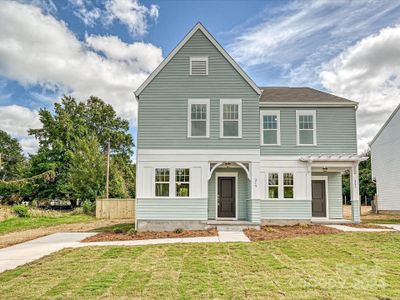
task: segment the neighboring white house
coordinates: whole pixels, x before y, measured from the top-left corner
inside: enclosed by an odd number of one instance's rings
[[[372,162],[372,177],[376,180],[377,192],[377,210],[381,212],[384,211],[400,211],[400,104],[388,119],[375,137],[370,143]]]

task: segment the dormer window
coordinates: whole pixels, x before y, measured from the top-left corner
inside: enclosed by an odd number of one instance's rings
[[[190,57],[190,75],[208,75],[208,57]]]

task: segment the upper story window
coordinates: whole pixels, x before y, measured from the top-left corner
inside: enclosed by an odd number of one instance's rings
[[[208,75],[208,57],[190,57],[190,75]]]
[[[316,111],[296,110],[297,128],[297,146],[313,146],[317,145],[316,136]]]
[[[175,169],[175,175],[176,195],[178,197],[189,197],[190,183],[190,169],[188,168],[177,168],[179,169]]]
[[[220,136],[224,138],[240,138],[242,134],[242,130],[241,125],[242,127],[241,99],[220,99]]]
[[[280,145],[280,112],[278,111],[262,111],[261,114],[261,137],[262,145]]]
[[[169,195],[169,171],[171,171],[167,168],[156,168],[155,171],[155,196],[160,197],[168,197]]]
[[[209,103],[210,103],[209,99],[188,99],[188,137],[209,137]]]

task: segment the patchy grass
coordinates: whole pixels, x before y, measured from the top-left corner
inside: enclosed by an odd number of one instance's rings
[[[73,215],[69,213],[58,213],[61,215],[55,216],[34,216],[27,218],[10,217],[0,222],[0,235],[12,232],[51,226],[63,224],[84,223],[96,220],[94,217],[85,215]]]
[[[347,233],[345,234],[322,235],[270,241],[247,243],[157,245],[136,247],[88,247],[76,249],[67,249],[22,267],[0,274],[0,299],[81,299],[115,298],[134,299],[200,299],[204,298],[235,299],[255,298],[262,299],[395,299],[400,298],[400,262],[398,258],[398,246],[400,242],[400,233]]]
[[[390,217],[386,219],[385,218],[377,219],[362,219],[362,223],[371,224],[400,224],[400,216],[396,216],[395,218],[393,215],[391,219]]]
[[[97,228],[91,231],[98,232],[113,232],[117,231],[124,232],[124,233],[129,231],[130,230],[134,230],[135,228],[135,224],[133,223],[127,223],[123,224],[117,224],[109,226]]]

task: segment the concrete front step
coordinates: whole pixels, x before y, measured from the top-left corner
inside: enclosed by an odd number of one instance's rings
[[[316,218],[312,218],[311,221],[312,224],[330,225],[341,225],[352,224],[353,222],[352,220],[344,219],[330,219]]]
[[[210,227],[217,228],[218,231],[241,231],[245,229],[249,229],[250,228],[259,230],[260,228],[260,224],[254,223],[247,221],[238,221],[232,220],[234,221],[226,220],[210,220],[206,222],[207,226]]]

